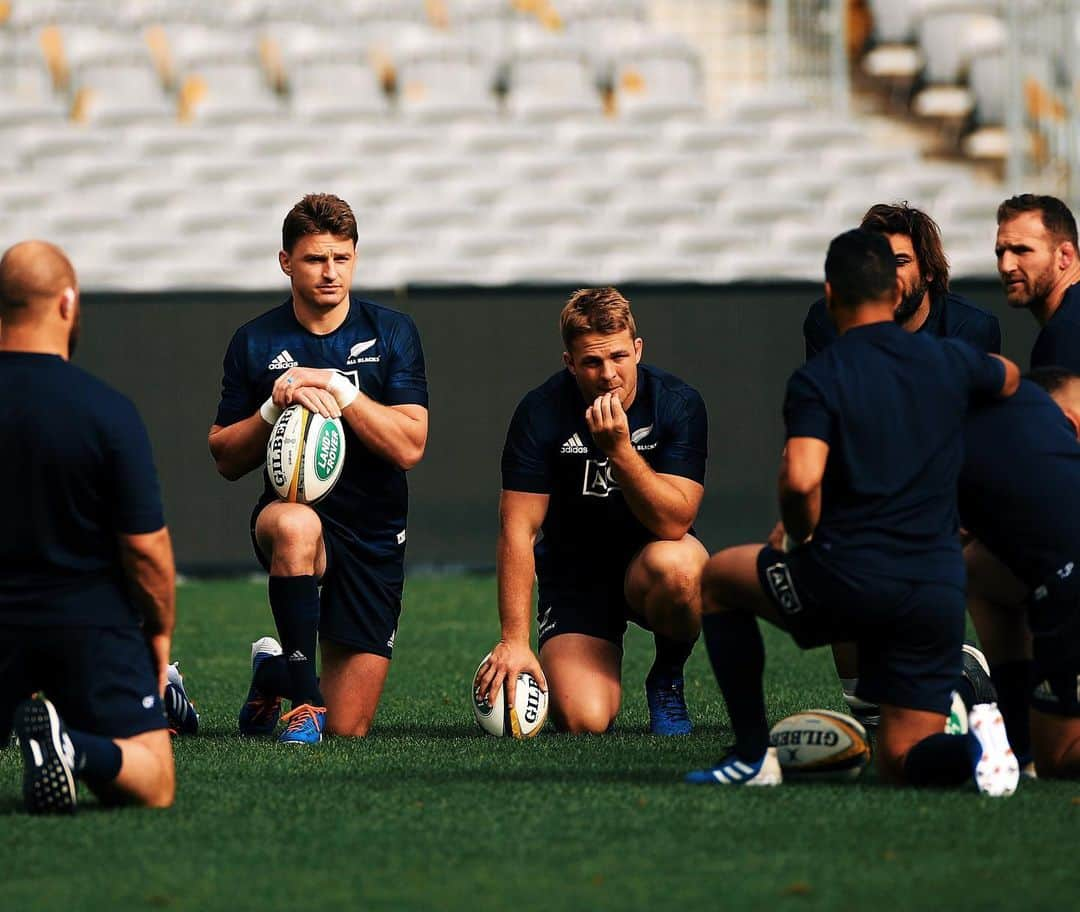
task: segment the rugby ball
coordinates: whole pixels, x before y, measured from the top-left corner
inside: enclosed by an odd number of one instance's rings
[[[775,747],[785,778],[828,779],[856,779],[870,760],[871,749],[865,728],[854,718],[846,714],[820,709],[813,709],[790,715],[774,725],[770,732],[770,744]]]
[[[516,686],[515,706],[511,708],[506,699],[506,693],[509,682],[505,681],[492,706],[485,695],[480,695],[477,682],[480,670],[488,659],[486,655],[473,678],[472,691],[472,701],[476,721],[483,731],[495,737],[531,738],[539,732],[545,723],[548,709],[548,697],[534,677],[527,673],[519,674]]]
[[[307,504],[315,503],[329,494],[341,476],[345,455],[345,440],[343,426],[339,418],[324,418],[295,403],[284,410],[272,428],[266,451],[266,469],[271,485],[276,493],[283,501]]]

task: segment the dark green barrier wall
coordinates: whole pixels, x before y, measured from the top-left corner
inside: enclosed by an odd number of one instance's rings
[[[556,316],[570,288],[496,290],[413,290],[405,297],[372,293],[371,298],[407,311],[419,325],[426,353],[431,396],[431,426],[427,457],[411,474],[409,563],[493,565],[501,445],[507,422],[520,396],[562,366]],[[206,447],[206,434],[217,407],[223,350],[236,327],[282,300],[285,292],[260,294],[87,295],[78,362],[134,398],[150,429],[179,563],[191,572],[255,569],[248,537],[249,512],[262,482],[255,475],[233,484],[218,477]],[[703,392],[710,416],[710,461],[706,495],[698,527],[710,548],[764,537],[775,520],[775,475],[782,438],[780,407],[787,375],[802,359],[801,319],[820,289],[808,284],[624,288],[635,308],[647,360],[679,375]],[[956,287],[1001,316],[1006,352],[1024,367],[1037,328],[1027,312],[1006,312],[996,282]]]

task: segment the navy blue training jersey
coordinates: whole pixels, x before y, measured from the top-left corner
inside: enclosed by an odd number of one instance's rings
[[[823,439],[830,447],[823,481],[821,516],[811,545],[824,562],[842,570],[897,579],[964,585],[964,567],[958,539],[956,484],[962,461],[962,427],[973,393],[996,394],[1004,382],[1004,364],[958,340],[939,340],[925,334],[910,334],[891,321],[854,327],[790,377],[784,408],[787,436]]]
[[[164,526],[159,485],[147,432],[132,402],[95,377],[55,355],[0,351],[0,387],[10,392],[0,398],[0,473],[7,481],[0,533],[0,624],[99,625],[133,624],[139,615],[124,593],[117,535],[156,532]],[[119,598],[96,599],[87,595],[101,586],[117,590]]]
[[[305,329],[295,317],[291,299],[240,327],[231,340],[225,356],[222,396],[214,423],[224,427],[252,416],[269,396],[276,379],[293,366],[338,370],[373,400],[388,406],[412,404],[428,407],[424,358],[417,329],[408,315],[351,296],[348,318],[334,331],[320,336]],[[343,420],[346,438],[345,459],[341,477],[330,494],[314,506],[323,521],[332,523],[336,531],[373,557],[390,557],[403,553],[408,502],[406,472],[367,449]],[[277,499],[266,476],[263,499]]]
[[[1030,358],[1030,369],[1055,365],[1080,374],[1080,283],[1068,287],[1058,308],[1050,319],[1040,331],[1033,346]]]
[[[1001,334],[999,322],[995,315],[962,297],[948,291],[944,296],[931,297],[929,313],[926,320],[917,332],[941,338],[957,338],[966,341],[981,351],[998,354],[1001,350]],[[807,360],[837,339],[837,332],[828,312],[824,298],[820,298],[812,305],[804,321],[803,331]]]
[[[549,506],[535,550],[539,574],[590,564],[598,556],[627,556],[655,537],[632,514],[612,474],[607,457],[594,443],[585,418],[587,405],[573,376],[564,369],[524,396],[512,417],[502,456],[502,489],[550,495]],[[676,377],[654,367],[639,364],[637,392],[627,414],[633,446],[657,473],[681,476],[704,484],[707,451],[707,415],[700,393]]]
[[[972,410],[965,426],[965,457],[959,480],[960,522],[1030,587],[1038,586],[1051,572],[1080,557],[1080,446],[1074,429],[1050,394],[1026,379],[1013,397]]]

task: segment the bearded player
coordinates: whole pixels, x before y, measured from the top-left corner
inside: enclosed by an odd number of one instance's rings
[[[314,506],[279,501],[267,480],[250,520],[255,554],[269,574],[269,599],[280,641],[265,636],[252,647],[253,681],[238,720],[242,734],[272,734],[279,720],[282,696],[292,701],[281,743],[319,743],[324,733],[363,736],[371,725],[390,665],[402,597],[407,503],[406,473],[424,454],[428,427],[426,376],[419,336],[411,318],[349,294],[356,262],[357,221],[347,203],[329,194],[305,196],[284,219],[280,267],[291,282],[291,296],[284,303],[239,328],[225,354],[222,398],[208,440],[219,472],[231,481],[263,466],[270,430],[284,407],[297,403],[325,417],[341,418],[345,429],[347,459],[334,491]],[[315,649],[319,643],[323,675],[316,675]]]
[[[620,710],[622,641],[629,620],[653,632],[657,655],[646,680],[651,732],[660,735],[687,735],[692,728],[683,693],[683,668],[700,630],[699,578],[708,553],[694,535],[693,525],[702,499],[707,447],[707,419],[702,397],[682,380],[641,362],[643,345],[627,300],[612,287],[576,291],[560,315],[565,368],[525,396],[512,418],[503,454],[498,551],[498,596],[502,636],[478,674],[477,691],[492,702],[506,680],[515,681],[522,671],[532,674],[549,693],[551,715],[559,729],[575,733],[605,733]],[[533,578],[538,580],[539,660],[530,647]]]

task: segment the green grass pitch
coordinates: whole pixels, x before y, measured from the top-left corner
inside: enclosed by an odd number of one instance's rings
[[[284,748],[268,741],[239,739],[234,715],[247,686],[249,642],[272,629],[263,586],[247,582],[193,582],[180,588],[176,652],[203,718],[203,734],[176,742],[179,796],[171,811],[101,811],[85,791],[78,816],[67,819],[30,818],[20,810],[18,750],[0,750],[0,908],[13,910],[144,909],[209,910],[608,910],[764,909],[865,910],[1054,909],[1075,907],[1080,898],[1080,783],[1023,782],[1014,798],[992,801],[967,790],[924,792],[886,788],[870,778],[848,785],[790,785],[768,790],[702,789],[680,784],[682,772],[717,757],[729,737],[726,716],[701,648],[696,650],[687,673],[688,700],[698,728],[690,739],[648,737],[642,680],[651,658],[651,638],[634,628],[627,639],[624,707],[615,733],[601,737],[542,736],[522,743],[482,736],[473,722],[468,693],[471,673],[497,636],[492,577],[411,578],[390,678],[372,736],[364,740],[333,740],[313,749]],[[783,637],[767,630],[769,708],[774,719],[809,706],[841,708],[825,650],[802,655]]]

